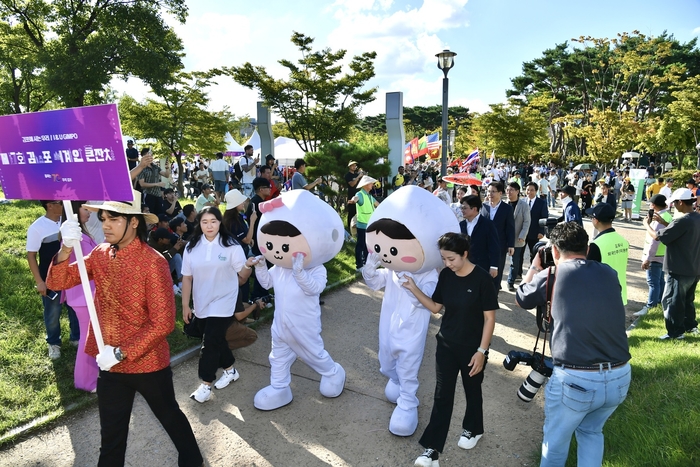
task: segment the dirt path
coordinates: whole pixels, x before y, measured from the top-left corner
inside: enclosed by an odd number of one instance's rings
[[[381,293],[373,292],[359,282],[324,297],[323,318],[325,346],[333,358],[344,366],[347,374],[346,390],[338,399],[325,399],[318,392],[319,376],[300,361],[292,366],[294,400],[290,405],[272,412],[259,412],[252,405],[254,393],[269,382],[270,328],[262,329],[255,345],[234,352],[241,378],[227,389],[215,392],[213,399],[201,406],[187,397],[197,386],[197,360],[193,359],[175,368],[175,390],[180,404],[191,423],[206,459],[211,466],[382,466],[391,467],[411,465],[421,451],[418,440],[429,419],[435,382],[434,371],[435,337],[440,321],[432,319],[420,376],[420,421],[416,434],[406,438],[394,437],[387,429],[393,406],[383,398],[385,380],[377,369],[377,334]],[[500,362],[510,349],[532,351],[536,331],[533,314],[516,306],[513,294],[504,289],[484,384],[485,435],[474,450],[465,451],[456,447],[465,404],[463,393],[458,390],[448,441],[440,460],[442,466],[529,466],[531,454],[539,449],[543,416],[541,394],[528,404],[521,402],[515,392],[530,370],[521,366],[512,372],[506,371]],[[67,417],[56,424],[0,452],[0,466],[34,466],[59,467],[96,465],[99,446],[99,423],[96,406],[79,414]],[[176,450],[141,398],[137,398],[132,419],[126,465],[135,466],[177,466]],[[631,314],[645,303],[647,286],[639,265],[644,232],[638,222],[614,226],[630,241],[628,323],[632,322]],[[591,232],[590,222],[585,227]]]

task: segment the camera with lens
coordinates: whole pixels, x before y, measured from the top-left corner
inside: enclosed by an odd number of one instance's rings
[[[550,230],[560,222],[560,218],[553,217],[549,217],[547,218],[539,219],[538,223],[539,227],[544,227],[545,231],[545,236],[549,237],[549,234]]]
[[[550,267],[555,266],[554,258],[553,256],[551,243],[547,242],[541,241],[536,243],[533,247],[533,251],[539,256],[541,265],[543,269]]]
[[[529,402],[533,399],[544,382],[546,378],[551,376],[553,368],[553,362],[551,357],[546,357],[537,351],[532,354],[525,352],[511,350],[506,356],[503,362],[504,368],[512,372],[517,364],[524,364],[530,366],[532,370],[524,382],[522,383],[517,392],[518,397],[525,402]]]

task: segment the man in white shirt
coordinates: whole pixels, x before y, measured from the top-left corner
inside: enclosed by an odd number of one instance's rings
[[[209,172],[211,173],[214,184],[215,197],[217,202],[221,203],[225,194],[227,191],[227,185],[229,178],[229,165],[223,158],[223,153],[219,151],[216,155],[216,159],[209,166]]]
[[[253,158],[253,149],[252,145],[246,145],[244,149],[246,153],[240,158],[239,163],[242,173],[241,183],[243,194],[250,198],[254,195],[254,192],[252,183],[256,176],[256,166],[259,162],[261,158],[257,157]]]
[[[558,185],[559,179],[557,175],[556,170],[552,169],[550,172],[550,175],[548,179],[549,188],[548,201],[548,206],[553,208],[556,207],[556,192]]]
[[[665,199],[670,199],[670,198],[672,194],[672,188],[674,180],[673,178],[667,178],[666,181],[665,186],[660,189],[659,194],[664,195]]]

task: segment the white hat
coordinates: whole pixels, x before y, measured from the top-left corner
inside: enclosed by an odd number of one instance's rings
[[[669,204],[675,201],[680,200],[691,200],[696,198],[692,191],[687,188],[680,188],[676,189],[668,200]]]
[[[235,208],[247,200],[248,198],[244,195],[237,189],[234,189],[227,192],[225,196],[225,201],[227,205],[226,210],[230,210]]]
[[[155,224],[159,222],[159,219],[157,215],[150,213],[143,213],[141,210],[141,193],[132,189],[134,201],[106,201],[102,204],[98,205],[85,204],[82,206],[91,211],[96,212],[100,210],[132,215],[143,215],[147,223],[151,224]]]
[[[362,187],[368,184],[373,184],[377,182],[377,180],[367,175],[363,175],[363,176],[357,184],[356,186],[358,187]]]

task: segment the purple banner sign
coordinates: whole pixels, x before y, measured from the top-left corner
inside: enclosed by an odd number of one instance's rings
[[[40,112],[0,116],[0,180],[6,199],[57,200],[106,200],[133,201],[132,187],[123,144],[118,112],[116,104],[109,104]]]

